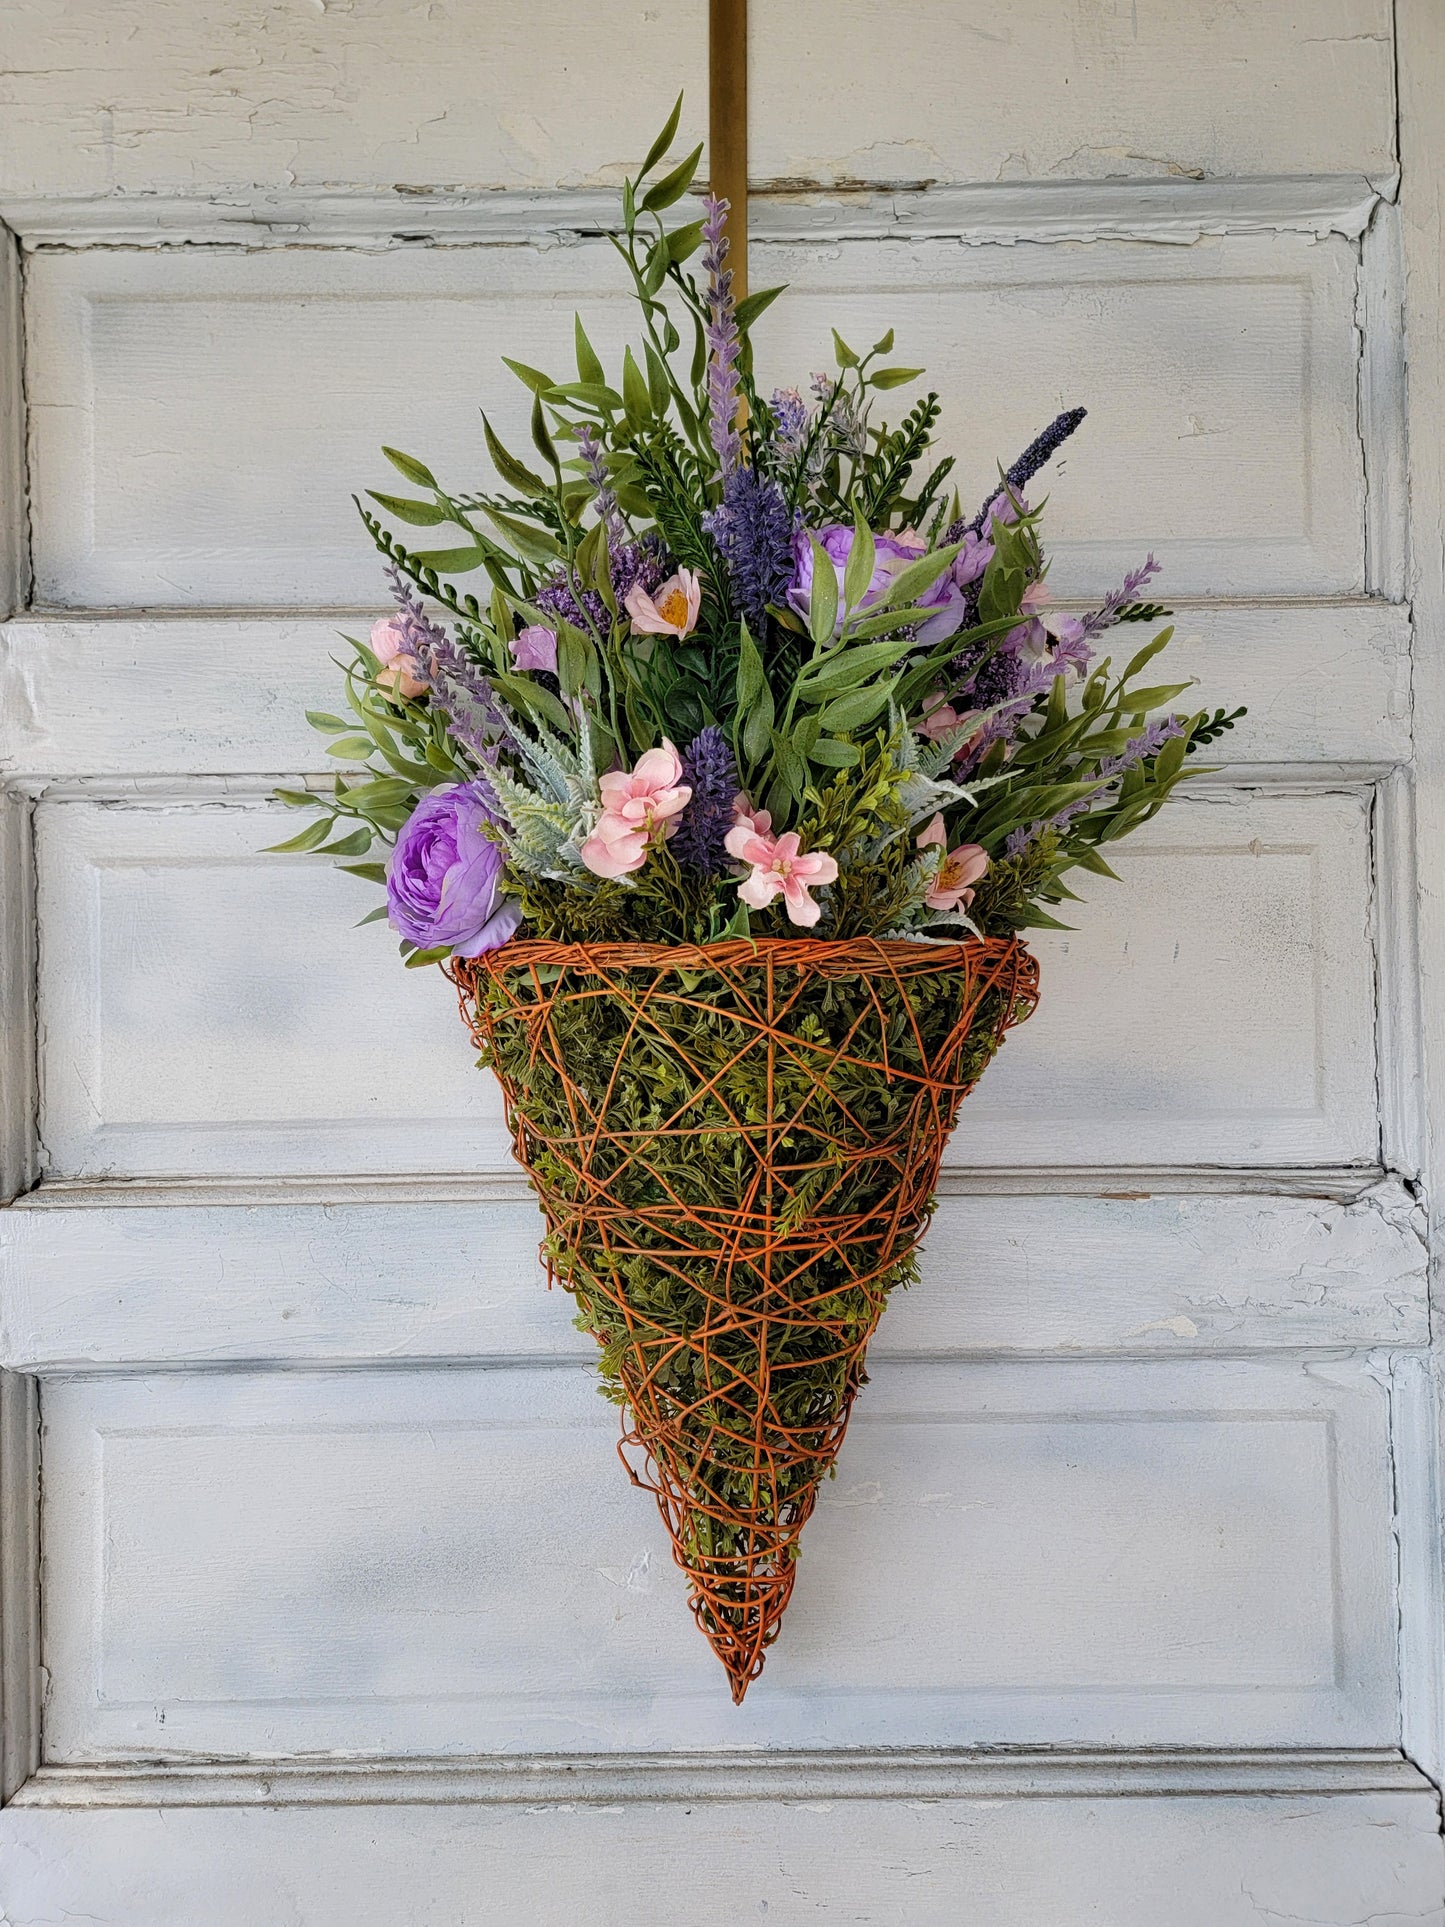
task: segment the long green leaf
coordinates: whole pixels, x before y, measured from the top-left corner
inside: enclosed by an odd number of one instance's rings
[[[675,136],[679,125],[684,93],[680,91],[664,126],[650,147],[637,176],[639,184],[667,151]]]
[[[689,155],[650,189],[643,198],[642,207],[645,212],[656,213],[664,210],[682,198],[692,184],[703,150],[701,142]]]
[[[435,490],[438,486],[432,472],[420,461],[384,444],[381,452],[405,478],[414,485]]]
[[[408,524],[418,526],[432,526],[448,523],[456,519],[454,513],[444,505],[391,495],[369,489],[366,493],[394,518]]]
[[[833,637],[837,621],[838,599],[838,580],[833,562],[815,536],[810,534],[809,539],[813,560],[808,623],[811,639],[818,645]]]
[[[494,466],[506,485],[529,496],[541,496],[547,492],[547,484],[508,450],[495,433],[486,414],[482,411],[485,441]]]

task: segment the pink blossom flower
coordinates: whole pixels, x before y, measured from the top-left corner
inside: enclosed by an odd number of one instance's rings
[[[983,733],[982,726],[966,736],[959,733],[975,720],[975,712],[957,712],[950,703],[941,700],[941,692],[935,691],[922,718],[914,724],[914,732],[933,742],[941,742],[951,737],[955,739],[954,760],[967,754],[977,746]]]
[[[670,635],[679,639],[686,637],[697,625],[701,601],[701,582],[698,572],[682,567],[650,596],[639,580],[628,590],[624,600],[632,621],[633,634]]]
[[[766,835],[771,829],[771,813],[765,810],[755,810],[746,793],[739,792],[734,798],[732,806],[735,825],[743,825],[758,835]]]
[[[691,799],[691,786],[682,783],[682,761],[674,745],[665,738],[661,746],[645,752],[632,772],[614,771],[601,776],[599,784],[603,807],[600,818],[579,852],[586,867],[599,876],[616,878],[641,868],[658,826],[667,835],[674,833],[677,819]]]
[[[369,640],[371,651],[383,665],[375,678],[376,685],[409,700],[425,692],[428,685],[422,676],[419,662],[410,649],[401,622],[395,617],[379,619],[373,626]]]
[[[941,813],[935,815],[917,838],[918,847],[923,850],[938,848],[946,852],[924,900],[927,907],[939,911],[957,911],[971,904],[974,893],[972,886],[986,873],[990,860],[981,846],[973,844],[960,845],[951,850],[946,849],[946,833]]]
[[[789,831],[777,837],[757,828],[757,816],[749,821],[739,821],[724,840],[729,854],[752,866],[750,874],[739,883],[739,897],[752,908],[761,910],[782,894],[790,921],[807,928],[818,923],[822,908],[811,898],[810,889],[836,880],[839,871],[835,859],[825,852],[802,854],[798,834]]]
[[[511,648],[517,670],[530,671],[540,670],[555,674],[557,667],[557,636],[554,630],[539,623],[524,628],[512,641]]]

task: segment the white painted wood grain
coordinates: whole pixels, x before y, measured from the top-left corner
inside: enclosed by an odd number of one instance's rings
[[[314,1760],[114,1762],[39,1766],[15,1800],[29,1809],[248,1807],[261,1797],[270,1808],[354,1804],[361,1798],[378,1805],[522,1804],[680,1802],[692,1805],[743,1803],[767,1796],[816,1803],[876,1797],[910,1801],[1078,1797],[1159,1797],[1310,1793],[1331,1799],[1364,1793],[1434,1794],[1432,1782],[1396,1748],[1089,1748],[987,1745],[967,1748],[783,1748],[507,1755],[395,1760],[358,1756]]]
[[[36,931],[32,804],[29,798],[16,789],[0,786],[0,1204],[32,1185],[38,1174],[37,1106],[38,1102],[35,1020]]]
[[[510,1158],[495,1084],[476,1072],[451,989],[439,973],[402,973],[386,926],[353,927],[377,893],[312,858],[260,854],[294,827],[294,813],[251,797],[187,803],[44,801],[39,808],[43,1140],[54,1176],[506,1170]],[[1118,855],[1121,885],[1099,880],[1073,934],[1040,933],[1044,991],[1038,1013],[1012,1036],[963,1111],[949,1158],[961,1166],[1369,1163],[1377,1152],[1367,798],[1349,790],[1299,796],[1202,792],[1141,832]]]
[[[431,15],[376,6],[303,12],[253,0],[229,7],[151,0],[143,7],[82,0],[58,13],[10,1],[3,13],[10,79],[0,170],[16,192],[136,194],[260,183],[464,183],[487,187],[609,180],[638,159],[678,85],[688,86],[688,141],[705,133],[705,10],[698,0],[661,9],[633,4],[594,15],[558,3]],[[1258,0],[1228,8],[1130,8],[1030,0],[997,17],[962,15],[943,0],[813,2],[753,21],[752,173],[756,179],[903,182],[1021,177],[1178,176],[1393,169],[1390,16],[1384,0],[1320,0],[1298,13]]]
[[[1445,1056],[1445,897],[1441,887],[1441,854],[1445,849],[1445,544],[1445,294],[1445,162],[1437,139],[1439,78],[1445,70],[1445,15],[1429,0],[1400,0],[1400,141],[1410,176],[1401,204],[1404,318],[1409,346],[1408,424],[1410,465],[1408,586],[1420,623],[1416,671],[1422,719],[1414,777],[1411,853],[1416,881],[1418,990],[1432,1246],[1440,1250],[1442,1181],[1445,1177],[1445,1088],[1440,1079]],[[1406,1683],[1407,1725],[1424,1758],[1445,1762],[1445,1681],[1437,1665],[1414,1669]],[[1432,1507],[1436,1548],[1442,1533],[1441,1407],[1436,1396],[1431,1466],[1415,1462],[1407,1478],[1412,1492]],[[1442,1563],[1437,1549],[1431,1568],[1431,1592],[1415,1599],[1420,1616],[1407,1638],[1428,1641],[1445,1618],[1441,1589]],[[1433,1362],[1437,1391],[1440,1383],[1440,1335],[1437,1327]]]
[[[355,488],[392,486],[380,442],[420,452],[458,492],[483,480],[478,405],[525,447],[525,392],[499,364],[502,347],[525,339],[534,364],[570,373],[572,312],[583,307],[603,358],[615,363],[629,319],[610,249],[596,241],[566,248],[496,247],[375,256],[333,251],[44,252],[32,258],[28,304],[36,581],[41,600],[66,606],[364,605],[379,578],[348,497]],[[1083,401],[1093,417],[1049,482],[1056,594],[1101,594],[1152,546],[1172,595],[1349,593],[1363,586],[1362,480],[1354,322],[1356,248],[1344,239],[1250,233],[1166,248],[1120,242],[995,249],[934,240],[759,247],[753,278],[794,284],[757,330],[761,381],[802,382],[826,359],[830,324],[865,342],[896,325],[900,354],[927,366],[944,399],[964,498],[980,497],[1055,409]]]
[[[628,1485],[611,1449],[617,1418],[582,1370],[180,1374],[51,1381],[45,1396],[47,1759],[308,1753],[339,1748],[386,1754],[732,1745],[964,1744],[985,1740],[1391,1745],[1396,1731],[1385,1389],[1362,1364],[1158,1363],[975,1365],[881,1363],[860,1401],[839,1468],[810,1526],[786,1632],[743,1710],[734,1710],[687,1612],[651,1500]]]
[[[1361,238],[1392,182],[1351,172],[1234,177],[1157,177],[1084,181],[1000,181],[972,184],[754,190],[750,195],[749,233],[757,242],[925,236],[996,242],[1125,239],[1185,245],[1207,234],[1265,232]],[[45,196],[9,193],[0,182],[0,216],[26,249],[93,246],[162,247],[177,244],[408,249],[440,244],[538,243],[567,245],[617,229],[620,203],[616,188],[506,189],[321,186],[294,188],[259,185],[117,197],[103,193]],[[701,210],[701,196],[678,204]]]
[[[0,626],[0,773],[36,778],[174,773],[220,774],[301,769],[315,764],[320,744],[303,716],[307,707],[330,709],[335,704],[340,636],[361,633],[382,604],[371,611],[332,617],[25,617]],[[1214,763],[1396,764],[1409,758],[1409,612],[1377,599],[1314,603],[1176,605],[1169,660],[1180,677],[1197,677],[1197,703],[1246,702],[1249,716],[1209,752]]]
[[[592,1357],[593,1342],[573,1329],[569,1298],[546,1290],[536,1250],[542,1221],[530,1201],[406,1202],[399,1184],[390,1203],[198,1204],[129,1201],[100,1186],[95,1202],[35,1203],[0,1216],[0,1363],[29,1372],[241,1359],[289,1362]],[[1351,1198],[1251,1195],[945,1195],[925,1248],[920,1284],[895,1296],[872,1347],[872,1356],[1152,1354],[1417,1345],[1427,1343],[1426,1254],[1419,1206],[1399,1182],[1380,1181]]]
[[[1245,1927],[1295,1918],[1381,1927],[1441,1927],[1441,1848],[1435,1804],[1428,1794],[984,1801],[766,1801],[702,1805],[374,1808],[274,1811],[262,1796],[252,1809],[69,1814],[14,1807],[0,1817],[0,1901],[14,1927],[49,1927],[59,1910],[125,1927],[245,1927],[284,1918],[315,1927],[573,1927],[678,1927],[678,1895],[685,1896],[687,1927],[733,1927],[757,1920],[775,1926],[957,1927],[961,1919],[1007,1927]]]
[[[23,355],[22,287],[19,245],[12,233],[0,230],[0,611],[7,615],[28,603],[30,586],[28,524],[24,454],[25,438],[22,365]]]
[[[279,807],[209,804],[148,810],[84,804],[42,811],[42,1001],[55,1045],[42,1066],[43,1106],[53,1106],[58,1168],[75,1156],[116,1169],[299,1170],[323,1161],[369,1169],[494,1168],[509,1156],[498,1096],[478,1071],[449,986],[438,974],[403,971],[387,926],[353,927],[378,898],[376,890],[338,872],[261,852],[289,833]]]

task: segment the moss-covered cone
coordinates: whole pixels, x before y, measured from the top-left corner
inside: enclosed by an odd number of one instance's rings
[[[916,1248],[931,1213],[940,1157],[961,1100],[996,1050],[1004,1030],[1032,1007],[1036,972],[1015,940],[949,944],[768,939],[701,946],[516,944],[454,969],[475,1038],[504,1087],[517,1156],[531,1176],[546,1215],[548,1268],[578,1300],[577,1322],[599,1340],[605,1393],[625,1407],[624,1440],[635,1480],[654,1492],[691,1585],[693,1610],[741,1699],[777,1630],[793,1584],[798,1538],[836,1454],[864,1371],[865,1350],[891,1289],[913,1279]]]

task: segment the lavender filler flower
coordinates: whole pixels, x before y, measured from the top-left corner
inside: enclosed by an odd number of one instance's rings
[[[738,789],[738,774],[732,751],[720,727],[708,725],[696,736],[682,758],[682,781],[691,787],[692,796],[669,847],[676,858],[709,875],[721,875],[729,863],[723,841],[734,823],[733,802]]]
[[[428,684],[432,703],[446,715],[452,736],[480,762],[494,765],[500,744],[508,738],[505,723],[495,701],[489,681],[448,632],[428,616],[411,585],[394,565],[388,565],[386,573],[398,606],[398,620],[409,652],[416,659],[422,679]]]

